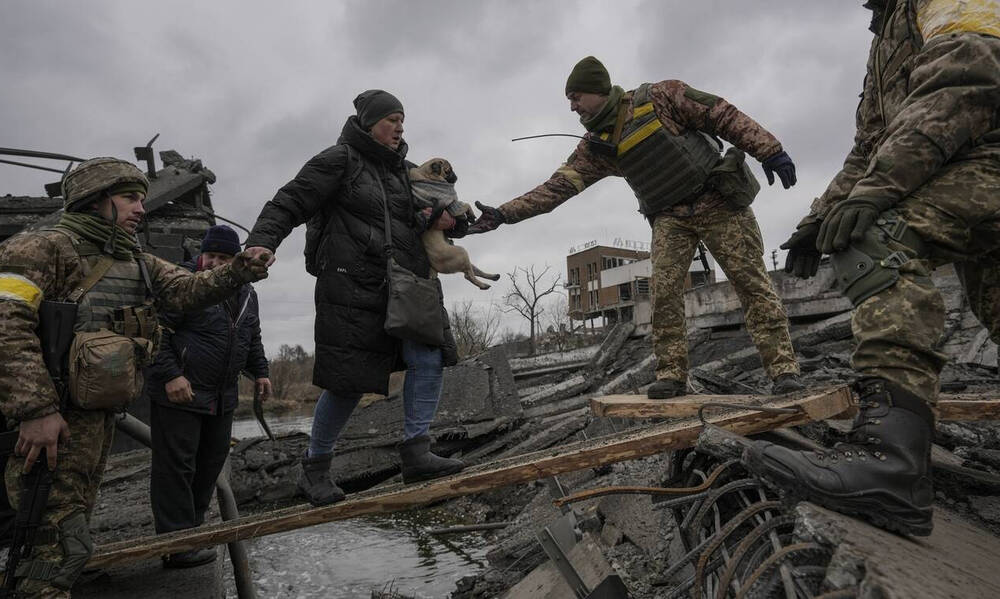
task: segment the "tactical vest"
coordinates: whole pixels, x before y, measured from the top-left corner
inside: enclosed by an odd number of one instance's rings
[[[635,90],[632,97],[633,113],[631,121],[623,126],[617,146],[617,164],[638,199],[641,214],[652,215],[671,206],[691,199],[701,193],[709,173],[720,159],[718,147],[704,134],[696,130],[688,130],[679,135],[674,135],[665,130],[655,111],[649,95],[650,83],[645,83]],[[607,140],[611,136],[605,132],[600,138]]]
[[[114,318],[116,309],[129,306],[140,306],[146,301],[147,292],[137,261],[114,260],[113,264],[107,272],[78,302],[78,310],[75,331],[94,331],[105,329],[125,334],[123,330],[115,330],[123,326]],[[87,273],[96,265],[98,256],[85,257]]]

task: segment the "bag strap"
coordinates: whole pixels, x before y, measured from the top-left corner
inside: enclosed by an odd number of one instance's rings
[[[96,285],[99,280],[105,276],[112,266],[114,261],[113,257],[106,255],[101,255],[97,262],[89,273],[71,292],[67,298],[69,302],[76,303],[90,290]]]
[[[391,230],[391,226],[387,196],[382,178],[384,170],[380,167],[376,178],[379,186],[382,201],[384,216],[384,222],[385,244],[383,248],[388,259],[393,259],[393,252]]]
[[[625,121],[625,109],[627,105],[631,100],[631,95],[627,93],[622,95],[617,109],[618,111],[616,121],[611,139],[611,143],[617,146],[620,141],[623,128]]]

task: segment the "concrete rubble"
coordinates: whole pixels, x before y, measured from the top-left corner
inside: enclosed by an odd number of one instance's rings
[[[451,597],[576,597],[539,542],[537,534],[545,527],[563,530],[559,547],[590,590],[612,575],[618,575],[633,598],[689,596],[783,597],[782,585],[792,582],[802,597],[1000,597],[1000,572],[994,564],[1000,545],[1000,426],[995,422],[939,422],[933,456],[936,485],[936,529],[927,540],[905,539],[811,505],[787,506],[741,469],[708,452],[679,451],[452,500],[446,509],[470,522],[513,522],[504,529],[483,533],[492,545],[485,570],[460,580]],[[597,436],[620,433],[643,422],[593,418],[588,406],[592,396],[643,391],[654,379],[651,339],[628,322],[611,327],[599,343],[565,352],[514,358],[498,347],[446,370],[443,398],[432,430],[436,451],[478,464]],[[743,325],[740,304],[727,281],[695,288],[686,292],[692,392],[718,394],[768,393],[770,385]],[[824,264],[818,277],[807,281],[771,273],[790,317],[792,338],[808,385],[818,386],[850,382],[850,304],[834,289],[832,271]],[[151,231],[148,246],[174,262],[191,256],[191,243],[212,222],[208,186],[215,176],[198,162],[167,151],[147,203]],[[402,429],[401,397],[391,396],[358,410],[339,445],[333,468],[339,484],[351,493],[396,479],[398,468],[395,447]],[[933,275],[948,308],[946,332],[939,349],[951,358],[942,378],[943,391],[982,394],[998,393],[997,348],[968,309],[954,270],[946,267]],[[241,511],[254,512],[302,501],[296,495],[297,463],[309,440],[305,434],[289,434],[272,441],[260,438],[238,440],[231,452],[232,484]],[[91,524],[99,544],[153,533],[148,498],[148,451],[140,449],[113,455]],[[74,592],[75,597],[157,596],[153,586],[179,596],[220,597],[222,569],[230,566],[220,559],[215,566],[176,575],[151,562],[88,575]],[[712,487],[696,498],[653,499],[648,495],[613,495],[578,502],[564,512],[551,504],[554,497],[588,488],[625,485],[679,487],[697,485],[712,471],[722,472]],[[0,240],[25,226],[41,226],[58,207],[57,199],[0,197],[0,212],[12,226],[0,229]],[[843,435],[844,421],[813,423],[783,437],[799,443],[832,443]],[[208,521],[219,518],[213,505]],[[136,448],[120,441],[118,449]]]

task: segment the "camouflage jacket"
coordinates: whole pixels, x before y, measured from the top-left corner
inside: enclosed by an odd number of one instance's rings
[[[856,132],[854,144],[842,168],[819,198],[814,201],[806,220],[822,219],[833,205],[850,197],[880,197],[899,201],[928,181],[947,163],[968,160],[997,160],[998,112],[1000,105],[1000,41],[999,9],[980,7],[984,0],[963,3],[941,0],[897,0],[885,13],[878,33],[872,41],[862,97],[856,113]]]
[[[74,235],[52,230],[17,234],[0,245],[0,411],[10,424],[47,415],[58,411],[58,398],[43,361],[40,343],[36,330],[38,323],[38,306],[43,299],[63,301],[89,271],[73,245],[80,240]],[[137,255],[147,265],[158,310],[186,311],[219,303],[244,283],[228,265],[196,274],[147,253]]]
[[[678,80],[668,80],[650,85],[650,94],[655,111],[666,130],[676,136],[689,129],[695,129],[718,136],[762,161],[782,150],[781,145],[775,137],[756,122],[724,99],[695,89]],[[586,140],[582,140],[563,165],[545,182],[525,194],[505,203],[499,207],[508,223],[514,223],[539,214],[548,213],[567,200],[607,176],[623,176],[613,160],[596,154],[591,151]],[[695,203],[721,203],[722,199],[707,193]],[[633,106],[631,100],[627,105],[626,123],[632,119]]]

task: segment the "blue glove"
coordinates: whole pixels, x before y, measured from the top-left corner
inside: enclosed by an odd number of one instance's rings
[[[795,185],[797,181],[795,170],[795,166],[791,159],[785,151],[781,151],[763,161],[762,166],[766,176],[769,185],[773,185],[774,181],[774,174],[777,174],[784,188],[787,189]]]

